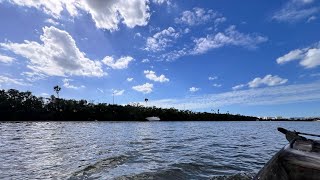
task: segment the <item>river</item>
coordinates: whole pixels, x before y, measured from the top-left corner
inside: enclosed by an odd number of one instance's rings
[[[11,123],[1,122],[0,127],[0,179],[231,179],[236,178],[249,179],[281,148],[287,143],[284,136],[275,129],[279,126],[293,130],[311,133],[318,133],[320,128],[320,122],[29,122]]]

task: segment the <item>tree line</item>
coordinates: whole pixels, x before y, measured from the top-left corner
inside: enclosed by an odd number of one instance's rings
[[[104,103],[90,103],[86,100],[79,100],[59,98],[59,93],[61,89],[58,85],[53,88],[57,96],[52,95],[48,98],[34,96],[30,91],[22,92],[15,89],[4,90],[0,90],[0,106],[1,120],[4,121],[60,121],[92,121],[96,120],[101,121],[144,121],[146,117],[152,116],[156,116],[160,117],[161,121],[257,121],[256,117],[237,115],[215,113],[199,112],[195,112],[188,110],[180,110],[173,108],[146,107],[139,104],[123,105],[119,105]]]

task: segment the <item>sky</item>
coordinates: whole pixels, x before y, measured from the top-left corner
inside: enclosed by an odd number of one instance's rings
[[[38,96],[48,97],[54,93],[53,88],[56,84],[62,87],[60,97],[70,99],[85,99],[95,103],[113,103],[113,96],[115,103],[123,105],[137,103],[145,105],[145,98],[149,99],[147,106],[154,106],[168,108],[186,109],[203,112],[217,112],[258,116],[307,117],[320,116],[320,0],[265,0],[261,1],[251,0],[239,1],[223,0],[191,0],[187,1],[177,0],[67,0],[0,0],[0,89],[15,89],[32,92]]]

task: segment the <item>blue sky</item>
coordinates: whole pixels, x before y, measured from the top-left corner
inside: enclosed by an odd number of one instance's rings
[[[48,1],[26,0],[0,0],[0,88],[5,89],[13,88],[21,90],[29,90],[37,95],[46,97],[54,93],[53,86],[58,85],[62,87],[61,98],[87,99],[96,103],[101,102],[112,103],[112,95],[118,104],[143,103],[145,98],[149,99],[148,105],[168,108],[189,109],[196,111],[216,111],[259,116],[282,116],[286,117],[305,116],[320,116],[319,108],[320,102],[320,30],[320,2],[315,0],[286,0],[257,1],[253,0],[239,1],[220,1],[216,0],[204,1],[193,0],[187,1],[159,0],[114,0],[106,1],[90,0]]]

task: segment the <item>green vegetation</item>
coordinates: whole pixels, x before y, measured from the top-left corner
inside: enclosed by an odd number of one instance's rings
[[[10,121],[20,121],[43,120],[75,120],[79,121],[84,120],[115,121],[142,121],[149,116],[159,116],[162,121],[201,121],[205,120],[212,121],[256,121],[255,117],[242,116],[238,115],[222,114],[193,112],[188,110],[178,110],[173,108],[167,109],[152,107],[145,107],[139,104],[127,105],[125,106],[102,103],[95,104],[93,103],[89,103],[85,100],[62,99],[58,97],[61,89],[58,85],[53,88],[57,95],[57,98],[52,94],[50,98],[36,97],[30,92],[20,92],[14,89],[4,90],[0,90],[0,106],[1,120]],[[145,99],[146,103],[149,100]]]
[[[152,116],[156,116],[160,117],[161,121],[257,121],[256,117],[226,114],[220,114],[218,109],[217,113],[195,112],[188,110],[180,110],[173,108],[168,109],[158,108],[154,106],[152,107],[144,107],[138,103],[124,106],[104,103],[97,103],[99,104],[89,103],[85,100],[62,99],[58,97],[61,90],[60,86],[55,86],[54,90],[57,95],[57,98],[52,94],[50,98],[36,97],[30,92],[20,92],[14,89],[4,90],[0,90],[0,106],[1,120],[10,121],[38,121],[53,120],[57,121],[62,120],[73,121],[71,120],[80,121],[88,121],[92,120],[107,121],[144,121],[146,117]],[[149,99],[145,99],[146,104]]]

